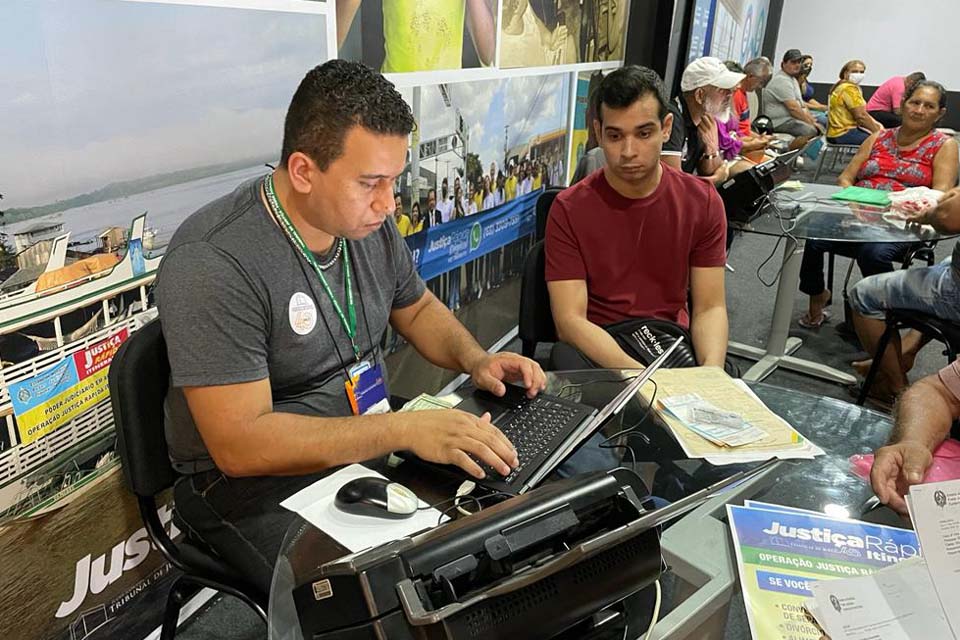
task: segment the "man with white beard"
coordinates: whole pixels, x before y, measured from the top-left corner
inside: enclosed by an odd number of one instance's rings
[[[704,177],[716,184],[724,183],[729,174],[719,147],[717,120],[729,119],[732,93],[744,78],[744,74],[728,70],[722,61],[713,57],[702,57],[689,64],[681,77],[681,94],[670,101],[668,108],[673,114],[673,127],[669,140],[663,145],[662,158],[667,164],[682,171]]]

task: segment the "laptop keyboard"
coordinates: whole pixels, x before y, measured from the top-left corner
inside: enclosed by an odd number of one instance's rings
[[[519,464],[509,475],[503,476],[485,464],[480,465],[488,476],[497,478],[501,477],[508,483],[513,481],[528,463],[555,444],[554,440],[577,412],[577,408],[557,402],[547,397],[539,396],[531,400],[526,400],[515,408],[509,420],[497,426],[507,437],[517,450]]]

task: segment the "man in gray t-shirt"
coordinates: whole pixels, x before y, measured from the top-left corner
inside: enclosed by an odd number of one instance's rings
[[[821,132],[815,120],[805,106],[797,79],[801,71],[801,62],[803,55],[798,49],[789,49],[784,55],[780,70],[773,77],[762,92],[763,102],[762,108],[763,114],[771,118],[775,132],[788,134],[795,137],[790,149],[799,149],[806,145],[809,140],[821,134]]]
[[[265,595],[268,590],[281,540],[293,517],[278,503],[334,467],[380,457],[396,450],[409,450],[425,460],[459,466],[476,477],[483,477],[477,459],[506,475],[518,464],[515,449],[489,419],[453,410],[398,414],[380,413],[387,402],[376,403],[364,414],[368,398],[389,397],[379,343],[388,323],[433,364],[471,374],[477,387],[504,394],[506,381],[521,381],[532,396],[545,386],[545,376],[537,364],[516,354],[488,354],[423,284],[393,220],[395,181],[404,169],[413,116],[394,86],[365,66],[336,59],[309,71],[295,94],[287,114],[280,166],[272,175],[250,181],[196,212],[179,227],[168,249],[157,278],[158,304],[171,367],[171,386],[165,407],[165,426],[172,462],[181,475],[174,489],[177,513],[183,522]],[[352,393],[347,381],[367,368]]]

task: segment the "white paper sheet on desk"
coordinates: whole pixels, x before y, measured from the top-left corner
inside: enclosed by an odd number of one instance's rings
[[[960,589],[960,479],[911,486],[907,499],[910,514],[921,545],[923,556],[927,560],[933,585],[955,634],[960,634],[960,611],[955,600]]]
[[[377,546],[412,534],[425,529],[437,526],[440,512],[435,508],[424,509],[405,519],[396,520],[351,514],[340,511],[334,504],[335,495],[342,486],[351,480],[371,476],[385,478],[382,474],[355,463],[314,483],[281,502],[281,506],[296,513],[353,552]],[[420,507],[429,506],[421,500]]]
[[[918,557],[886,568],[868,576],[816,582],[811,584],[815,602],[812,612],[832,640],[906,640],[929,639],[948,640],[954,638],[936,596],[925,561]]]

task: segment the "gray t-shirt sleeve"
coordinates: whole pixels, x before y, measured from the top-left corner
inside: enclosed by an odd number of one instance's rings
[[[797,100],[801,97],[798,94],[798,87],[795,80],[783,75],[779,75],[773,78],[765,90],[769,96],[778,102],[783,103],[790,100]]]
[[[426,287],[424,282],[417,272],[407,243],[400,234],[391,215],[385,225],[387,231],[386,235],[393,258],[393,269],[395,276],[395,290],[391,309],[398,309],[410,306],[419,300],[424,294]]]
[[[208,386],[249,382],[268,378],[268,339],[270,328],[269,306],[260,296],[249,277],[234,259],[210,243],[199,241],[179,246],[165,256],[157,280],[157,303],[170,361],[173,386]]]

